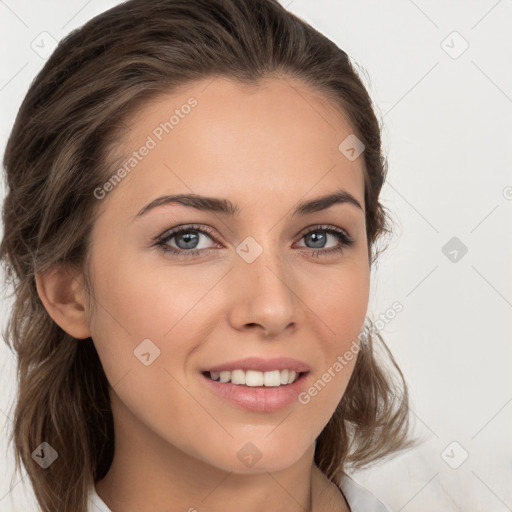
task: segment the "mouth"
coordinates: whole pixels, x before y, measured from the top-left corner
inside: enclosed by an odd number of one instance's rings
[[[228,402],[234,406],[257,412],[269,413],[284,409],[298,403],[298,396],[308,386],[312,369],[305,361],[286,356],[272,357],[251,356],[241,359],[215,364],[200,370],[202,381],[210,392],[223,402]]]
[[[272,370],[263,372],[252,370],[236,370],[208,371],[201,372],[202,379],[208,390],[216,397],[237,407],[259,413],[270,413],[278,411],[299,403],[298,396],[307,386],[310,372],[297,372],[293,370]]]
[[[297,372],[289,369],[265,371],[236,369],[229,371],[206,371],[202,372],[204,376],[214,381],[226,384],[230,383],[236,385],[250,387],[281,387],[291,385],[301,378],[309,372]]]

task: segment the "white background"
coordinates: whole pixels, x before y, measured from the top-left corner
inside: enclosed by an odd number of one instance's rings
[[[382,193],[383,203],[393,211],[396,234],[372,278],[371,316],[375,321],[398,300],[404,308],[380,331],[394,354],[411,388],[416,433],[424,440],[418,448],[353,476],[395,511],[413,512],[512,511],[512,387],[511,383],[512,285],[512,40],[512,1],[459,1],[280,0],[282,4],[336,42],[356,62],[385,125],[383,133],[390,171]],[[1,69],[0,88],[2,111],[0,140],[2,153],[17,111],[32,79],[45,62],[31,46],[49,47],[49,34],[57,41],[95,15],[119,3],[115,1],[86,0],[50,1],[0,0]],[[0,512],[36,510],[30,485],[13,480],[13,455],[5,440],[12,424],[9,415],[15,393],[15,360],[4,344],[0,344],[0,414],[2,455],[0,459]],[[441,249],[454,236],[468,248],[467,254],[447,257]],[[10,302],[1,297],[1,320],[4,326]],[[457,469],[453,469],[462,459],[466,452],[469,456]]]

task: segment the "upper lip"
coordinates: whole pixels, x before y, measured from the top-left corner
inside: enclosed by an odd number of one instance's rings
[[[250,357],[210,367],[206,371],[214,372],[229,371],[240,369],[245,371],[252,370],[263,372],[274,370],[283,370],[287,369],[296,371],[297,373],[310,371],[310,367],[305,363],[296,359],[285,357],[272,358],[266,359],[259,357]]]

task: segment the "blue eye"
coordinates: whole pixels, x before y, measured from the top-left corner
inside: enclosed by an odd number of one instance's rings
[[[181,257],[192,257],[209,252],[212,248],[197,248],[200,240],[200,235],[204,235],[218,243],[213,234],[211,229],[205,226],[195,225],[188,225],[165,233],[157,237],[154,245],[158,247],[163,251]],[[317,226],[301,235],[301,240],[306,239],[319,247],[309,247],[312,251],[312,256],[317,257],[323,255],[340,252],[354,244],[354,240],[344,231],[334,226]],[[329,235],[337,239],[339,244],[334,247],[326,249],[319,246],[327,242]],[[174,241],[175,247],[169,245],[170,241]]]
[[[198,233],[205,235],[209,238],[214,239],[210,229],[205,226],[200,227],[196,225],[188,225],[181,228],[176,229],[166,233],[157,238],[156,245],[166,253],[170,253],[182,257],[188,257],[197,255],[203,252],[207,252],[211,249],[204,248],[200,249],[196,249],[199,237]],[[177,240],[183,240],[183,247],[175,247],[169,246],[169,242],[174,239]]]
[[[354,240],[345,232],[333,226],[318,226],[302,235],[301,239],[308,239],[314,243],[321,245],[328,240],[329,235],[337,239],[339,244],[329,249],[317,249],[312,251],[312,256],[317,257],[323,255],[341,252],[354,244]]]

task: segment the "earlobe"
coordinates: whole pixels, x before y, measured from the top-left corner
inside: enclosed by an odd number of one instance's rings
[[[74,275],[62,268],[53,268],[43,273],[35,275],[37,292],[46,310],[53,320],[65,331],[72,336],[78,339],[84,339],[90,337],[91,333],[87,320],[87,315],[86,306],[80,283]]]

